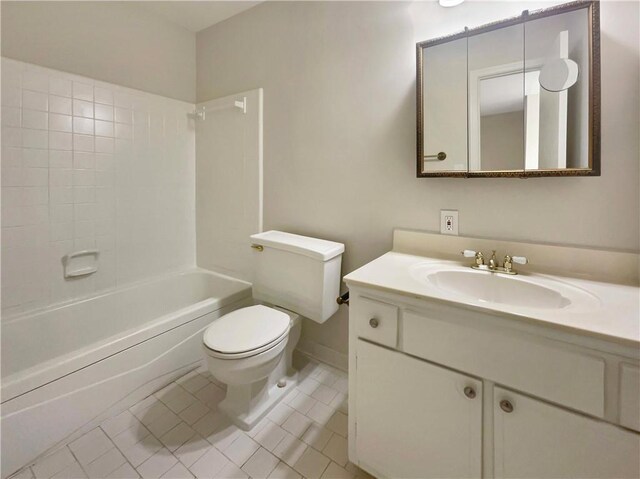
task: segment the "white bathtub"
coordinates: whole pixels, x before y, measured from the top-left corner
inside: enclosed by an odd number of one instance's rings
[[[1,329],[2,380],[1,391],[2,479],[59,443],[87,429],[110,414],[124,409],[185,372],[202,358],[202,332],[213,320],[234,309],[251,304],[251,284],[203,270],[193,270],[130,286],[76,302],[2,320]]]

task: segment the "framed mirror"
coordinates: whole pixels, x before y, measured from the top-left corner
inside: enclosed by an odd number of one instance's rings
[[[600,176],[600,71],[598,2],[580,1],[531,12],[525,11],[522,15],[417,44],[417,177],[505,177],[580,176]]]

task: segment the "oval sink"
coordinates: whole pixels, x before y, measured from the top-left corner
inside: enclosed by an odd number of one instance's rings
[[[598,299],[590,293],[563,281],[554,280],[541,275],[516,275],[512,276],[477,270],[466,267],[447,264],[437,264],[432,263],[413,266],[411,274],[420,281],[439,290],[483,303],[538,309],[590,308],[597,307],[600,303]]]
[[[426,275],[427,279],[436,287],[474,298],[482,302],[490,302],[525,307],[551,309],[558,309],[570,305],[571,301],[558,292],[546,287],[517,279],[510,276],[500,276],[494,273],[469,271],[440,271]]]

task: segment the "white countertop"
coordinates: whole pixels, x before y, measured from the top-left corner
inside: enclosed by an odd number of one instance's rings
[[[349,287],[367,287],[418,298],[435,300],[485,312],[495,312],[518,319],[541,324],[620,343],[626,346],[640,346],[640,287],[609,283],[589,279],[566,277],[555,275],[531,274],[526,272],[526,266],[520,267],[518,277],[540,284],[552,285],[559,282],[569,288],[576,288],[590,294],[594,301],[588,301],[588,304],[575,304],[559,309],[542,309],[479,301],[471,297],[439,288],[419,279],[415,273],[416,268],[437,269],[440,265],[444,268],[470,266],[470,262],[452,261],[394,252],[389,252],[345,276],[344,280]]]

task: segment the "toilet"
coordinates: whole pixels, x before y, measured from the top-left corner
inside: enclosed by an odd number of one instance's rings
[[[292,354],[300,337],[302,317],[322,324],[338,310],[336,299],[339,294],[343,244],[279,231],[269,231],[251,236],[253,275],[253,298],[257,304],[238,309],[219,318],[204,331],[203,342],[209,372],[217,379],[227,385],[226,397],[217,407],[242,429],[249,430],[259,421],[291,390],[297,385],[297,374],[292,365]]]

